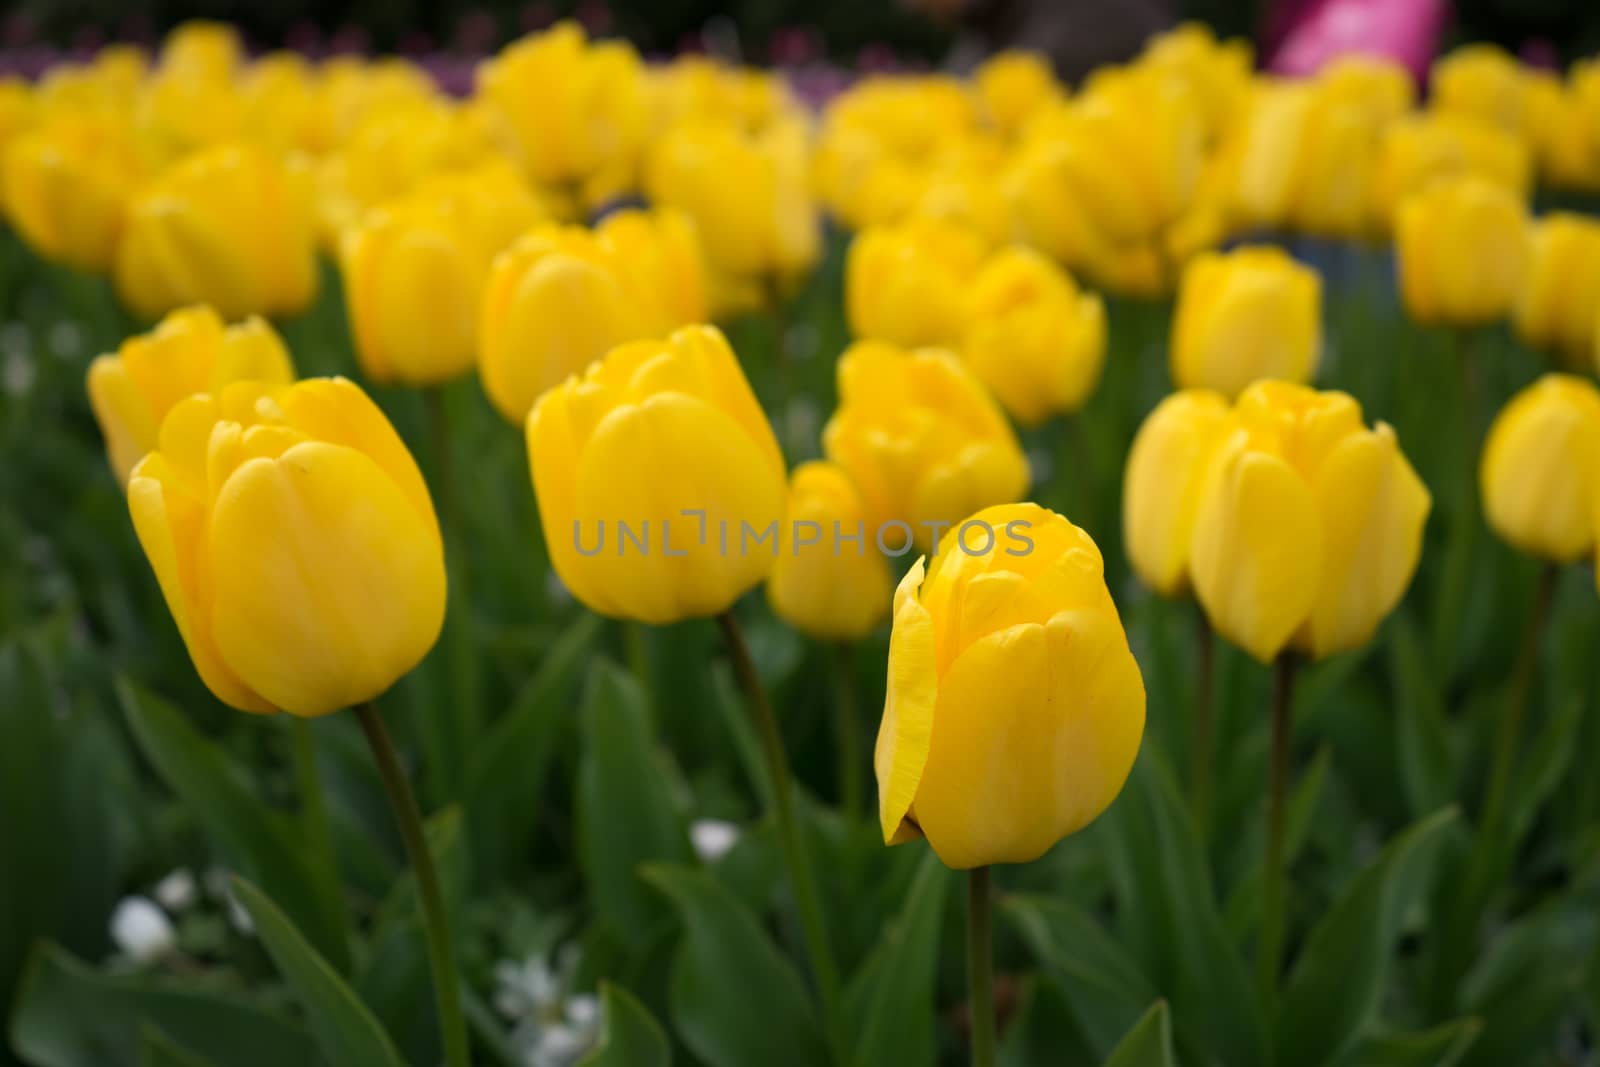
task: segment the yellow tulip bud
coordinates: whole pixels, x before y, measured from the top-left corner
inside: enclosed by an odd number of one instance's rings
[[[928,219],[915,219],[901,225],[875,227],[855,236],[847,256],[845,272],[846,307],[852,332],[858,337],[907,346],[958,344],[965,330],[963,310],[967,290],[986,257],[987,244],[978,234],[960,225]]]
[[[682,53],[667,62],[646,69],[656,130],[664,130],[685,119],[717,119],[753,131],[800,116],[802,106],[793,98],[783,76],[760,68],[732,66],[705,55]]]
[[[1123,487],[1123,536],[1131,566],[1145,584],[1163,596],[1177,597],[1190,591],[1190,551],[1196,508],[1212,450],[1226,424],[1229,411],[1228,400],[1217,392],[1193,388],[1166,397],[1146,418],[1134,438],[1127,457]]]
[[[497,409],[511,422],[522,423],[540,395],[601,358],[617,344],[665,333],[705,316],[703,271],[693,231],[681,216],[668,212],[623,211],[612,214],[595,231],[546,224],[531,231],[495,259],[481,307],[479,368],[484,387]]]
[[[1516,195],[1482,177],[1467,175],[1438,181],[1402,202],[1396,220],[1396,253],[1401,293],[1407,310],[1417,321],[1431,324],[1476,325],[1500,319],[1510,312],[1522,282],[1528,258],[1528,221],[1525,206]]]
[[[886,616],[890,603],[890,575],[883,555],[865,531],[866,517],[860,494],[843,469],[824,460],[804,463],[792,473],[779,553],[766,587],[773,612],[782,620],[816,639],[854,641],[868,634]]]
[[[130,206],[126,232],[116,254],[115,279],[120,297],[139,314],[151,318],[190,303],[209,303],[228,319],[256,313],[268,315],[293,314],[305,308],[315,296],[317,273],[309,197],[298,175],[258,148],[240,145],[207,150],[178,163],[144,190]]]
[[[1416,568],[1431,499],[1384,422],[1365,429],[1359,404],[1347,394],[1264,380],[1243,392],[1210,458],[1194,520],[1189,562],[1196,595],[1217,631],[1264,663],[1290,646],[1317,659],[1362,645],[1400,600]]]
[[[982,110],[991,125],[1009,136],[1018,132],[1039,109],[1062,100],[1065,92],[1047,58],[1038,52],[1007,51],[992,56],[979,66],[973,76],[973,84]]]
[[[766,577],[774,564],[785,506],[785,464],[770,426],[724,337],[714,326],[682,328],[668,338],[619,345],[584,374],[542,395],[526,422],[527,445],[541,521],[555,571],[574,596],[599,614],[658,624],[719,614]]]
[[[395,56],[369,60],[354,56],[338,56],[319,65],[316,89],[317,103],[308,136],[308,150],[317,155],[343,149],[369,125],[397,115],[415,117],[440,108],[443,104],[431,75],[414,63]]]
[[[443,549],[432,503],[416,464],[383,414],[357,386],[343,379],[309,379],[285,388],[239,382],[214,395],[195,395],[176,404],[162,424],[159,445],[134,468],[127,495],[135,528],[198,672],[217,698],[239,710],[316,716],[375,698],[411,669],[433,646],[442,625],[447,594]]]
[[[3,158],[5,146],[11,139],[31,126],[38,116],[39,109],[33,89],[28,82],[13,76],[0,77],[0,158]],[[4,208],[3,180],[0,180],[0,208]]]
[[[443,383],[472,369],[477,355],[477,330],[482,296],[493,258],[542,215],[536,199],[509,167],[489,166],[477,171],[437,178],[406,198],[374,210],[345,235],[340,251],[346,303],[362,372],[374,382],[422,386]]]
[[[289,385],[294,379],[294,370],[288,351],[270,325],[256,317],[228,327],[210,307],[202,306],[172,312],[150,333],[125,340],[116,354],[102,354],[91,363],[87,378],[88,397],[107,446],[108,460],[119,482],[125,485],[135,464],[157,446],[159,431],[168,412],[178,403],[194,393],[217,393],[230,383],[253,380],[271,385]]]
[[[1248,93],[1254,62],[1253,50],[1248,42],[1240,39],[1218,41],[1208,26],[1199,22],[1187,22],[1149,39],[1136,62],[1141,66],[1165,71],[1181,79],[1202,106],[1210,135],[1214,137],[1224,131]]]
[[[890,845],[924,836],[942,862],[955,869],[1031,861],[1096,818],[1120,792],[1139,749],[1145,718],[1144,683],[1104,580],[1101,554],[1087,534],[1064,518],[1032,503],[987,508],[966,520],[962,539],[948,538],[926,572],[919,558],[895,592],[885,706],[875,752],[881,830]]]
[[[1080,408],[1098,383],[1105,356],[1106,323],[1103,304],[1097,295],[1080,291],[1071,277],[1040,253],[1018,246],[998,251],[978,273],[967,299],[966,319],[969,324],[962,347],[963,357],[1011,415],[1024,425],[1036,425],[1056,413],[1070,413]]]
[[[1589,368],[1600,343],[1600,236],[1600,225],[1588,216],[1553,211],[1531,225],[1530,261],[1515,308],[1514,323],[1518,337],[1531,347],[1553,351],[1573,370]]]
[[[125,126],[106,116],[82,114],[51,118],[11,139],[5,146],[4,169],[0,176],[6,213],[22,238],[42,256],[85,271],[105,271],[111,264],[125,224],[129,195],[148,173],[147,159]]]
[[[275,52],[252,63],[240,84],[241,131],[243,135],[276,151],[314,150],[316,125],[324,119],[318,113],[319,100],[316,73],[304,57],[295,52]]]
[[[1028,463],[1004,415],[973,372],[951,352],[934,349],[904,350],[879,342],[856,342],[840,357],[837,368],[839,407],[822,432],[825,456],[842,466],[864,496],[870,536],[876,534],[886,551],[900,549],[908,541],[930,548],[944,528],[983,507],[1019,500],[1029,487]]]
[[[221,82],[232,78],[243,57],[243,47],[237,30],[227,23],[207,20],[190,20],[179,25],[169,32],[163,43],[159,59],[158,73],[162,76],[193,78]]]
[[[1206,253],[1192,260],[1183,274],[1172,331],[1171,369],[1174,382],[1180,389],[1205,388],[1235,397],[1257,379],[1272,378],[1305,383],[1315,374],[1321,346],[1321,286],[1318,274],[1275,246],[1254,246],[1223,253]]]
[[[1597,540],[1596,501],[1600,499],[1600,391],[1587,379],[1561,374],[1548,374],[1514,396],[1495,419],[1485,443],[1480,467],[1480,482],[1486,517],[1497,535],[1521,551],[1558,563],[1574,562],[1594,549]]]
[[[1405,117],[1388,128],[1383,141],[1377,177],[1378,210],[1384,218],[1391,219],[1396,208],[1408,195],[1422,190],[1437,179],[1466,173],[1477,174],[1525,198],[1532,182],[1532,167],[1528,151],[1521,141],[1497,127],[1468,115],[1434,112]]]
[[[1519,137],[1529,134],[1531,121],[1524,70],[1516,58],[1493,44],[1474,44],[1461,47],[1434,62],[1429,74],[1432,105],[1442,111],[1466,114],[1497,126]]]

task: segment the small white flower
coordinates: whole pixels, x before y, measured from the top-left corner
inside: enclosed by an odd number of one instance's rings
[[[151,900],[142,896],[131,896],[120,900],[110,919],[110,932],[114,942],[123,954],[140,963],[148,963],[164,957],[176,948],[176,933],[166,914]]]
[[[529,1057],[530,1067],[569,1067],[588,1049],[594,1036],[562,1024],[551,1024],[540,1029],[537,1042]]]
[[[723,857],[732,848],[739,838],[740,832],[736,824],[723,820],[704,819],[694,821],[690,827],[690,839],[695,852],[704,863],[713,864]]]
[[[154,887],[153,894],[156,900],[169,912],[174,914],[187,910],[196,900],[198,893],[198,886],[192,873],[187,868],[178,868],[169,873]]]
[[[583,1030],[596,1027],[599,1021],[600,1009],[598,998],[591,994],[578,994],[570,997],[565,1003],[565,1015],[568,1023]]]
[[[561,992],[559,980],[542,957],[532,957],[520,963],[509,960],[499,961],[494,968],[496,983],[494,1002],[498,1010],[509,1020],[523,1020],[549,1015],[559,1006]]]

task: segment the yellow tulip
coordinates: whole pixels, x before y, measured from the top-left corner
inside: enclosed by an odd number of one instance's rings
[[[714,119],[733,123],[743,130],[756,131],[803,115],[803,106],[794,99],[782,75],[758,68],[728,65],[714,58],[692,53],[681,53],[669,62],[648,68],[649,92],[654,113],[653,125],[660,132],[684,120]]]
[[[1199,22],[1187,22],[1149,39],[1136,61],[1138,66],[1166,71],[1182,79],[1202,106],[1209,135],[1214,138],[1226,129],[1247,97],[1254,65],[1253,50],[1248,42],[1240,39],[1218,41],[1208,26]]]
[[[493,258],[542,216],[539,205],[517,174],[504,166],[489,166],[473,172],[436,178],[408,197],[374,210],[346,234],[340,249],[345,299],[362,372],[375,383],[397,382],[418,386],[442,383],[471,370],[476,358],[480,305]]]
[[[91,364],[87,378],[88,397],[107,446],[108,460],[119,482],[125,485],[135,464],[156,447],[162,422],[173,406],[194,393],[219,393],[225,385],[240,381],[258,381],[273,385],[287,385],[294,380],[294,369],[287,350],[270,325],[256,317],[227,327],[211,307],[201,306],[172,312],[151,332],[124,340],[117,353],[99,355]]]
[[[0,176],[7,215],[23,240],[43,257],[86,271],[105,271],[111,264],[126,221],[129,197],[148,172],[148,160],[125,126],[105,116],[82,114],[50,118],[13,138],[5,145],[4,168]]]
[[[845,301],[850,326],[855,336],[905,346],[958,344],[965,331],[964,298],[987,254],[987,242],[975,232],[958,224],[919,218],[900,225],[876,227],[857,234],[850,246],[845,267]]]
[[[924,836],[945,865],[958,869],[1031,861],[1096,818],[1120,792],[1140,747],[1145,717],[1145,693],[1141,674],[1105,584],[1101,554],[1088,535],[1061,516],[1030,503],[981,510],[962,523],[970,532],[958,543],[950,538],[926,570],[920,558],[895,591],[886,700],[875,752],[881,830],[890,845]]]
[[[767,595],[775,615],[800,631],[820,640],[856,640],[870,633],[887,614],[890,603],[890,575],[883,555],[865,534],[866,515],[859,492],[841,467],[823,460],[804,463],[792,473],[779,552],[767,584]]]
[[[785,507],[785,466],[776,439],[731,349],[715,327],[692,325],[663,340],[639,341],[615,347],[602,361],[541,397],[526,422],[527,445],[542,526],[556,573],[573,595],[598,614],[658,624],[719,614],[766,577],[774,565]]]
[[[149,57],[143,49],[132,45],[111,45],[101,49],[86,65],[60,64],[47,71],[37,84],[37,95],[42,111],[52,116],[85,115],[113,116],[125,120],[131,116],[149,67]]]
[[[158,446],[133,469],[127,496],[136,531],[201,679],[221,701],[239,710],[315,716],[376,698],[413,667],[433,646],[442,625],[447,594],[443,550],[432,502],[416,464],[383,414],[357,386],[343,379],[309,379],[284,388],[241,382],[178,402],[162,424]]]
[[[1526,88],[1531,127],[1532,148],[1541,182],[1553,188],[1590,191],[1600,188],[1600,129],[1590,123],[1585,114],[1584,94],[1600,90],[1600,83],[1591,69],[1600,70],[1592,61],[1573,65],[1568,81],[1564,82],[1555,72],[1534,70],[1528,72]],[[1585,81],[1595,82],[1586,90]]]
[[[1409,116],[1392,124],[1384,136],[1377,177],[1378,208],[1383,217],[1391,220],[1398,203],[1442,177],[1468,173],[1480,175],[1525,198],[1531,186],[1532,168],[1527,149],[1521,141],[1497,127],[1469,115],[1435,112]]]
[[[187,304],[208,303],[229,319],[251,314],[294,314],[309,305],[316,292],[316,263],[308,193],[298,175],[258,148],[226,145],[187,158],[149,185],[130,205],[127,227],[117,253],[114,276],[120,297],[139,314],[151,318]]]
[[[1256,246],[1198,256],[1183,273],[1172,330],[1171,371],[1177,387],[1213,389],[1232,398],[1257,379],[1272,378],[1304,383],[1314,376],[1321,348],[1321,284],[1316,270],[1299,263],[1276,246]]]
[[[1481,461],[1480,482],[1486,517],[1497,535],[1521,551],[1557,563],[1571,563],[1589,554],[1597,543],[1596,501],[1600,499],[1600,392],[1589,380],[1564,374],[1548,374],[1515,395],[1495,419],[1485,443]]]
[[[1530,111],[1524,69],[1517,59],[1496,45],[1473,44],[1458,48],[1433,63],[1429,76],[1432,105],[1440,110],[1470,115],[1520,137],[1530,135],[1533,116]]]
[[[1037,425],[1052,415],[1079,410],[1098,383],[1105,356],[1106,324],[1103,303],[1097,295],[1080,291],[1072,277],[1040,253],[1022,247],[1011,247],[994,254],[974,279],[966,304],[967,328],[961,351],[965,360],[1015,419],[1026,425]]]
[[[444,103],[431,76],[416,64],[396,56],[369,60],[354,56],[338,56],[319,65],[316,89],[317,100],[308,134],[307,150],[317,155],[343,149],[365,126],[383,121],[388,116],[417,116],[440,107]]]
[[[239,90],[242,135],[275,151],[286,152],[297,150],[312,151],[315,145],[314,131],[323,118],[319,113],[318,75],[303,56],[292,52],[276,52],[263,57],[250,65],[241,82]]]
[[[0,159],[3,159],[5,147],[9,141],[32,125],[40,111],[34,92],[29,83],[17,77],[0,77]],[[3,182],[0,182],[0,209],[4,209]]]
[[[1064,99],[1065,92],[1047,58],[1040,53],[1017,50],[997,53],[979,65],[973,76],[973,86],[984,115],[992,126],[1008,136],[1016,134],[1039,109]]]
[[[1030,476],[1027,461],[1004,415],[973,372],[951,352],[935,349],[904,350],[880,342],[864,341],[853,344],[840,358],[837,366],[839,407],[823,430],[825,456],[845,469],[862,494],[868,517],[868,533],[886,553],[902,555],[912,542],[927,549],[956,521],[985,506],[1016,501],[1026,492]]]
[[[162,76],[192,78],[222,83],[232,78],[243,57],[243,47],[237,30],[227,23],[207,20],[189,20],[170,30],[163,43],[159,58],[158,74]]]
[[[1600,338],[1600,225],[1589,216],[1553,211],[1531,225],[1529,265],[1515,306],[1514,323],[1518,337],[1529,346],[1555,352],[1568,367],[1576,370],[1591,367]]]
[[[479,368],[484,388],[499,411],[512,423],[522,423],[540,395],[577,373],[621,343],[663,334],[706,317],[703,272],[693,230],[681,216],[670,212],[613,212],[596,230],[548,225],[535,228],[496,258],[482,302],[479,332]]]
[[[1505,317],[1510,311],[1522,284],[1528,258],[1528,219],[1524,204],[1516,195],[1482,177],[1467,175],[1438,181],[1402,202],[1396,218],[1396,254],[1401,293],[1407,310],[1416,321],[1433,324],[1478,325]]]
[[[1371,431],[1363,425],[1360,406],[1349,395],[1267,380],[1253,385],[1241,395],[1208,463],[1195,514],[1189,561],[1194,589],[1215,630],[1265,663],[1289,646],[1316,659],[1362,645],[1400,600],[1417,566],[1431,497],[1400,450],[1393,429],[1380,422]]]
[[[1123,537],[1132,568],[1146,585],[1165,597],[1177,597],[1190,592],[1190,548],[1201,487],[1213,448],[1224,429],[1230,409],[1227,398],[1210,390],[1190,389],[1169,395],[1147,416],[1133,440],[1127,457],[1123,486]]]

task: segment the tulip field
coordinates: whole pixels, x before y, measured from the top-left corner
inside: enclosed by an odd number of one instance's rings
[[[251,51],[225,23],[185,22],[150,50],[116,43],[0,84],[0,923],[0,1063],[47,1067],[936,1067],[1578,1067],[1600,1059],[1600,338],[1600,60],[1540,68],[1486,43],[1441,52],[1424,70],[1353,52],[1293,78],[1265,71],[1251,45],[1185,22],[1074,84],[1029,50],[997,52],[968,75],[909,69],[845,76],[818,93],[799,74],[688,54],[657,58],[564,21],[502,44],[456,87],[409,59]]]

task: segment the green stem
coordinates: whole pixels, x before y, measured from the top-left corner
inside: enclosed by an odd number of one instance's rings
[[[1285,650],[1276,660],[1274,695],[1271,719],[1271,739],[1267,804],[1267,823],[1261,906],[1261,927],[1258,943],[1258,981],[1264,996],[1270,1001],[1275,997],[1284,937],[1286,902],[1285,840],[1292,726],[1293,687],[1297,661],[1293,653]]]
[[[853,654],[849,643],[841,643],[835,646],[835,740],[838,763],[837,773],[842,805],[847,821],[853,824],[860,817],[862,808],[862,779],[860,734],[857,716]]]
[[[480,729],[479,659],[472,629],[472,602],[460,501],[451,444],[452,437],[444,386],[432,386],[423,391],[428,418],[434,480],[446,552],[447,573],[450,588],[445,638],[446,665],[452,712],[442,723],[429,707],[425,713],[431,718],[428,731],[440,740],[443,766],[431,767],[444,797],[460,796],[465,764]]]
[[[1480,822],[1479,840],[1492,841],[1501,833],[1507,795],[1525,720],[1543,632],[1547,623],[1559,573],[1557,564],[1546,563],[1541,571],[1529,622],[1523,632],[1523,639],[1515,666],[1506,706],[1500,720],[1491,755],[1491,767]]]
[[[993,988],[993,972],[991,878],[990,867],[984,866],[969,870],[967,888],[967,954],[969,1005],[971,1028],[971,1067],[992,1067],[995,1061],[996,1030]]]
[[[1215,637],[1206,613],[1197,602],[1193,607],[1196,621],[1195,635],[1196,673],[1193,700],[1192,789],[1196,820],[1203,841],[1209,840],[1209,823],[1214,781],[1214,739],[1213,706]]]
[[[301,827],[322,892],[331,902],[340,933],[341,959],[332,961],[337,969],[344,971],[349,967],[348,948],[350,937],[349,918],[339,877],[339,872],[323,786],[317,765],[316,745],[310,720],[289,715],[298,794],[301,802]]]
[[[790,775],[776,717],[761,684],[738,623],[730,610],[717,616],[739,682],[754,712],[760,732],[772,790],[773,808],[790,882],[799,912],[804,940],[820,996],[825,1024],[836,1063],[845,1064],[847,1060],[840,982],[807,849],[794,812]]]
[[[419,905],[422,913],[433,980],[439,1028],[447,1067],[470,1067],[469,1042],[461,1005],[454,949],[438,875],[426,838],[414,794],[380,713],[371,701],[355,709],[377,765],[415,877]]]

